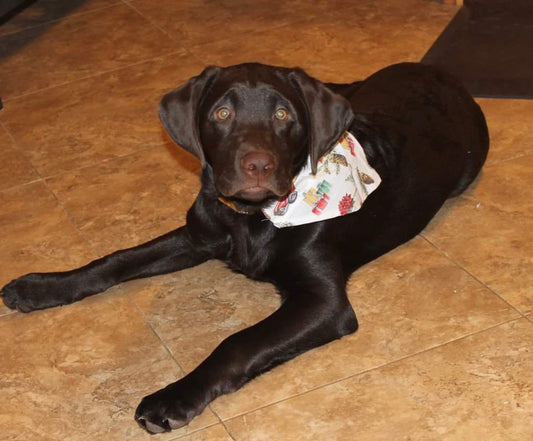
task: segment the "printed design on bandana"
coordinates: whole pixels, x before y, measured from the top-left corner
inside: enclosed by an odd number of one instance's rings
[[[324,180],[315,188],[311,188],[306,193],[305,191],[303,201],[312,208],[312,213],[316,215],[320,215],[322,211],[326,208],[330,199],[328,193],[331,189],[331,185],[328,181]]]
[[[295,190],[294,184],[293,183],[291,191],[287,197],[282,199],[278,201],[273,210],[274,210],[274,215],[279,216],[283,216],[286,212],[288,209],[288,205],[295,202],[297,198],[298,193]]]
[[[345,132],[338,142],[343,148],[348,150],[351,154],[353,156],[355,156],[355,143],[351,140],[349,132]]]
[[[348,167],[347,161],[344,155],[341,155],[336,153],[332,153],[324,157],[319,161],[319,165],[320,171],[324,171],[327,174],[332,174],[331,167],[332,169],[334,166],[335,174],[339,174],[341,170],[341,166]]]
[[[381,183],[381,179],[377,172],[368,164],[363,148],[351,133],[345,132],[331,150],[319,160],[316,174],[312,175],[310,157],[302,170],[294,179],[291,191],[287,197],[274,202],[263,210],[264,215],[278,228],[300,225],[350,214],[360,209],[364,201]]]
[[[354,201],[353,197],[349,194],[345,194],[342,198],[338,206],[340,214],[343,215],[349,214],[353,209],[354,205]]]

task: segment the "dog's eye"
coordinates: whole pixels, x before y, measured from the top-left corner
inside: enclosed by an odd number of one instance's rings
[[[286,109],[282,108],[278,108],[280,109],[277,109],[274,115],[277,120],[283,121],[287,120],[289,117],[289,113]]]
[[[230,117],[231,113],[229,109],[225,107],[221,107],[215,111],[215,115],[216,119],[221,120],[221,121],[224,120],[228,119]]]

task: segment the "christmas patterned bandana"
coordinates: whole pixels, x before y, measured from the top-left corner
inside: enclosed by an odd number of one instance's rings
[[[345,215],[359,210],[367,196],[375,190],[381,182],[380,176],[368,163],[363,148],[351,133],[345,132],[336,144],[333,149],[319,160],[316,174],[312,175],[310,158],[302,170],[294,179],[292,190],[285,198],[274,202],[262,210],[265,216],[278,228],[301,225]]]

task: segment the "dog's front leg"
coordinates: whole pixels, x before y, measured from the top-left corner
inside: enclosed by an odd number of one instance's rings
[[[325,264],[321,270],[315,268],[312,275],[308,269],[302,273],[292,270],[278,286],[286,297],[280,309],[259,323],[235,334],[223,341],[208,358],[189,374],[180,380],[143,399],[136,411],[135,418],[150,433],[162,432],[177,428],[189,423],[192,418],[197,415],[217,396],[234,391],[256,376],[289,359],[303,352],[353,332],[358,328],[356,318],[345,292],[345,279],[331,265]]]
[[[14,280],[5,286],[1,292],[5,304],[10,308],[24,312],[72,303],[83,298],[103,291],[114,285],[128,280],[166,273],[196,265],[210,258],[210,247],[205,245],[193,243],[190,237],[187,227],[182,227],[144,244],[132,248],[119,251],[94,261],[83,267],[71,271],[47,273],[32,273]]]

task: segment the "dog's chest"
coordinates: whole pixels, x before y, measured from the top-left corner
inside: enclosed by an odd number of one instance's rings
[[[231,245],[227,257],[227,262],[231,268],[239,271],[252,278],[261,279],[269,266],[274,244],[275,229],[266,223],[257,223],[251,222],[239,225],[235,225],[231,232]]]

